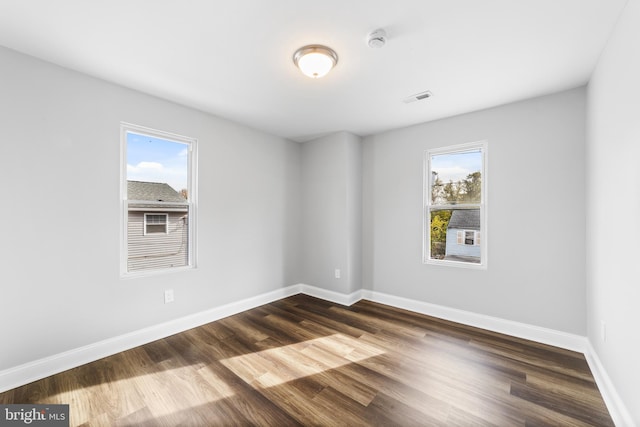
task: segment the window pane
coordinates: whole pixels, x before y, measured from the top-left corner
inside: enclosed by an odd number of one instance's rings
[[[168,185],[173,191],[166,194],[162,192],[157,188],[150,193],[141,195],[137,193],[133,195],[128,195],[128,200],[136,200],[134,196],[142,196],[143,198],[137,200],[155,200],[167,201],[163,196],[172,197],[174,192],[182,194],[183,203],[188,191],[188,144],[134,133],[127,132],[127,181],[132,181],[152,183],[159,183]]]
[[[147,234],[158,233],[166,233],[166,225],[164,224],[158,225],[160,224],[147,224],[146,232]]]
[[[431,259],[444,259],[446,254],[446,249],[447,229],[450,218],[451,218],[452,210],[432,210],[431,213],[430,227]]]
[[[184,206],[184,211],[168,212],[165,224],[145,224],[147,229],[143,230],[144,218],[144,212],[140,212],[130,208],[128,215],[128,251],[127,268],[129,272],[149,270],[167,269],[177,267],[184,267],[189,265],[189,251],[188,206]]]
[[[466,230],[465,233],[465,244],[468,245],[474,245],[474,236],[475,232]]]
[[[153,137],[128,131],[126,136],[127,224],[127,254],[126,267],[128,272],[143,270],[156,270],[190,265],[189,194],[189,163],[190,148],[188,143]],[[148,213],[160,211],[164,213]]]
[[[486,177],[485,173],[486,141],[431,150],[425,153],[425,225],[428,230],[424,237],[424,263],[464,266],[462,264],[471,264],[481,268],[486,268],[486,235],[481,245],[480,235],[486,219],[485,210]]]
[[[147,224],[165,224],[166,222],[166,218],[167,218],[166,214],[161,214],[163,215],[146,215],[146,218]]]
[[[443,260],[481,263],[481,247],[475,239],[480,236],[481,220],[481,214],[480,209],[430,209],[430,258],[436,260]]]
[[[430,180],[431,204],[436,205],[471,203],[481,203],[482,175],[482,152],[476,149],[470,151],[446,153],[432,155],[430,159],[431,175]]]

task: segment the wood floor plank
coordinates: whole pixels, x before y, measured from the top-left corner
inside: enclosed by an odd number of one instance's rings
[[[614,426],[583,355],[565,350],[363,300],[349,307],[303,295],[296,295],[93,362],[0,394],[0,403],[69,403],[72,426],[229,426],[337,426],[538,426]]]
[[[604,427],[609,426],[614,426],[609,416],[608,412],[601,407],[594,408],[587,399],[576,399],[575,397],[527,384],[514,384],[511,391],[511,394],[518,397],[554,411],[582,421]]]

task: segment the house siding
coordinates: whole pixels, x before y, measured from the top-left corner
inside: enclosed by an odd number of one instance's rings
[[[128,271],[134,271],[187,266],[189,262],[188,255],[188,225],[186,221],[187,212],[168,212],[168,233],[160,233],[144,234],[144,212],[130,211],[128,215]]]
[[[460,232],[464,235],[465,231],[470,231],[479,232],[481,227],[480,221],[481,213],[479,209],[466,209],[464,210],[454,210],[447,227],[446,246],[446,256],[452,256],[471,257],[480,259],[481,255],[481,246],[477,244],[469,245],[458,242],[458,233]]]
[[[481,257],[480,245],[473,245],[459,244],[457,241],[457,235],[458,231],[465,231],[462,229],[450,228],[447,230],[446,243],[446,256],[453,255],[458,256]]]

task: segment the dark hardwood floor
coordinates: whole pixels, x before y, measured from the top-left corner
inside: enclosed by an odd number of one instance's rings
[[[235,315],[44,379],[0,394],[0,403],[69,403],[71,425],[171,426],[182,425],[205,426],[249,425],[285,426],[298,425],[341,426],[379,425],[384,426],[614,426],[582,354],[453,323],[366,301],[345,307],[300,294]]]

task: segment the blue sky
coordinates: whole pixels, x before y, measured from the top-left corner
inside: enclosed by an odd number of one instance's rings
[[[431,160],[431,170],[437,172],[440,179],[444,184],[451,180],[454,182],[466,178],[469,174],[477,171],[481,171],[482,155],[479,150],[450,154],[432,155]]]
[[[188,148],[187,144],[141,135],[130,132],[127,135],[127,179],[131,180],[167,183],[177,191],[187,188],[188,166]]]

